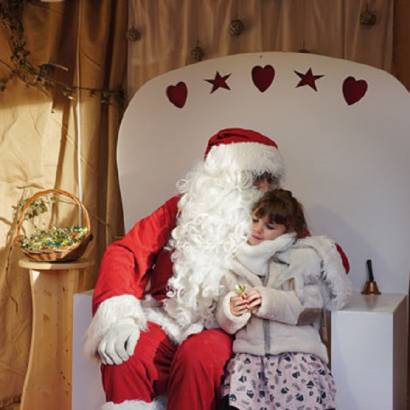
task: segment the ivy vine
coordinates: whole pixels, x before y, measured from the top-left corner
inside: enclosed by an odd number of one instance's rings
[[[120,105],[124,105],[124,91],[120,89],[111,90],[80,86],[72,86],[51,78],[52,73],[56,67],[66,69],[58,64],[43,64],[36,68],[30,61],[30,52],[27,48],[24,31],[23,20],[24,6],[27,0],[0,0],[0,23],[6,30],[9,36],[9,42],[11,50],[10,63],[0,58],[0,63],[8,68],[9,72],[6,76],[0,78],[0,92],[5,91],[9,82],[13,77],[17,77],[29,86],[35,86],[50,91],[59,91],[69,99],[74,99],[75,94],[80,90],[88,91],[90,96],[95,96],[99,97],[102,104],[109,104],[114,103]]]

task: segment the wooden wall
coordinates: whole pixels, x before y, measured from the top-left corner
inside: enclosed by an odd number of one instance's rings
[[[410,0],[396,0],[395,5],[394,39],[393,56],[394,75],[410,90]],[[410,129],[409,131],[409,137],[410,135]]]

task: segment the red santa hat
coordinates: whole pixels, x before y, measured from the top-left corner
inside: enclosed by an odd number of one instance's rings
[[[258,175],[268,173],[279,180],[284,175],[284,164],[276,142],[262,134],[252,130],[237,128],[228,128],[219,131],[209,139],[205,154],[205,161],[206,165],[214,169],[220,170],[241,171],[251,171]]]

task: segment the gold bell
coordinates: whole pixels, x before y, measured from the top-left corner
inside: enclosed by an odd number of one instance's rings
[[[381,294],[381,293],[378,288],[376,281],[375,282],[374,277],[372,265],[372,262],[369,258],[366,262],[368,274],[368,279],[365,283],[363,289],[361,293],[365,295],[369,295],[372,294],[377,295]]]
[[[365,295],[368,295],[373,294],[377,295],[381,294],[381,293],[378,288],[377,282],[375,281],[366,281],[364,285],[363,289],[361,293]]]

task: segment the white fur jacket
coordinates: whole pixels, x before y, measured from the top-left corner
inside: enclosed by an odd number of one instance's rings
[[[244,244],[237,252],[233,269],[224,279],[224,285],[227,292],[219,301],[216,312],[216,318],[219,324],[226,332],[236,335],[233,346],[234,352],[250,353],[255,355],[276,354],[287,352],[301,352],[314,354],[328,362],[327,351],[320,338],[317,323],[322,308],[339,309],[347,304],[352,289],[350,280],[346,274],[335,246],[334,242],[322,236],[295,240],[295,234],[285,234],[271,241],[265,241],[255,246]],[[248,289],[256,288],[262,296],[262,304],[253,314],[247,313],[240,316],[231,315],[229,303],[232,296],[237,295],[237,285],[245,285]]]

